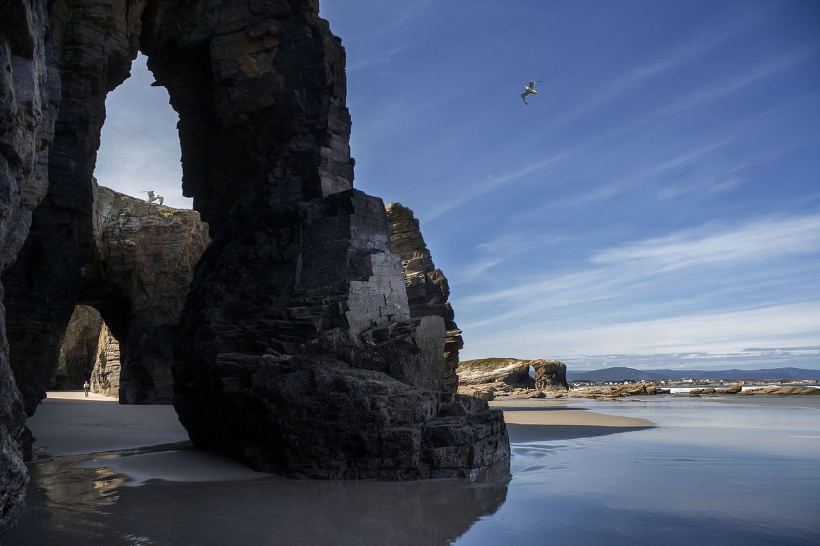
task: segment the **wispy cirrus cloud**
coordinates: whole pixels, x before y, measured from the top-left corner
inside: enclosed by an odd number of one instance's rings
[[[561,359],[567,363],[570,370],[581,371],[617,366],[633,367],[639,369],[723,369],[727,368],[754,369],[793,367],[816,369],[820,366],[820,347],[812,345],[807,346],[789,347],[748,348],[724,352],[679,352],[638,354],[634,353],[620,353],[589,355],[584,354],[560,355]]]
[[[529,279],[506,279],[504,288],[491,287],[458,299],[458,305],[467,310],[484,309],[480,319],[462,325],[465,330],[487,331],[494,328],[515,335],[519,325],[569,313],[578,320],[584,314],[606,321],[613,308],[629,307],[636,313],[636,306],[648,296],[667,302],[680,298],[694,304],[710,290],[713,305],[721,301],[718,292],[742,288],[731,297],[735,299],[757,295],[760,286],[774,286],[783,279],[814,278],[814,283],[820,285],[817,264],[804,267],[787,261],[785,257],[816,256],[820,253],[820,213],[798,216],[761,218],[738,225],[727,225],[716,222],[658,237],[620,244],[591,253],[583,268]]]
[[[592,95],[583,100],[575,107],[551,121],[549,128],[554,130],[565,127],[599,109],[631,94],[652,80],[678,69],[699,59],[737,34],[752,29],[773,15],[771,8],[757,11],[748,11],[729,18],[729,23],[705,28],[695,32],[684,41],[664,52],[660,56],[641,65],[633,67],[620,76],[607,82]]]
[[[517,168],[507,173],[489,177],[483,181],[475,183],[469,187],[459,192],[457,196],[434,207],[423,215],[426,221],[431,222],[443,216],[449,212],[473,200],[494,190],[537,173],[541,173],[547,169],[558,164],[569,157],[574,151],[569,150],[549,155],[525,166]]]
[[[469,354],[486,355],[489,348],[504,344],[516,347],[520,356],[536,358],[546,355],[609,354],[615,353],[655,355],[665,353],[733,353],[750,346],[777,343],[785,346],[814,345],[820,343],[820,300],[802,303],[682,315],[651,320],[635,321],[589,327],[562,328],[554,323],[547,328],[542,324],[533,324],[519,330],[506,333],[501,340],[483,336],[469,343]]]
[[[769,260],[783,255],[816,253],[820,252],[820,215],[781,218],[773,217],[753,222],[737,227],[716,231],[711,225],[680,232],[667,237],[654,238],[605,250],[592,256],[589,262],[600,265],[639,265],[655,272],[686,267],[697,267],[707,264],[713,264],[761,259]]]

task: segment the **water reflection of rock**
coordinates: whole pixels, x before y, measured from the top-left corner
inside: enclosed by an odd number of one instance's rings
[[[405,482],[292,480],[276,477],[247,482],[209,482],[205,483],[153,482],[140,487],[124,487],[125,478],[105,468],[85,469],[75,467],[80,458],[61,458],[32,465],[33,478],[28,497],[28,508],[18,527],[6,537],[8,546],[20,544],[133,544],[133,537],[139,537],[143,544],[272,544],[304,545],[323,544],[390,545],[448,544],[467,532],[478,519],[495,513],[507,499],[507,482],[471,483],[460,480],[440,480]]]
[[[118,490],[126,481],[125,477],[112,473],[107,468],[82,469],[72,466],[77,458],[62,458],[30,465],[31,478],[27,499],[28,508],[23,519],[31,524],[33,519],[38,529],[34,536],[23,529],[14,533],[9,538],[12,542],[16,536],[26,537],[30,544],[51,543],[50,536],[59,536],[58,543],[81,543],[88,539],[100,537],[102,524],[100,520],[119,499]],[[42,540],[34,539],[43,532]]]

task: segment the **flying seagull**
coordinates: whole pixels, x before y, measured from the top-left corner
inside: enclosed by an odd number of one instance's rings
[[[521,95],[521,98],[526,105],[528,105],[527,96],[532,95],[537,95],[540,93],[536,89],[536,81],[531,81],[525,86],[524,91]]]
[[[147,193],[148,197],[148,203],[151,204],[155,202],[156,202],[160,205],[162,205],[164,201],[164,197],[160,195],[151,190],[152,191],[145,191],[142,193]]]

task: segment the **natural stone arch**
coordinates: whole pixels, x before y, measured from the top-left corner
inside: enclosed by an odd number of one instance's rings
[[[173,346],[174,334],[193,274],[193,270],[208,242],[207,225],[200,221],[198,212],[152,204],[99,186],[95,192],[93,217],[94,259],[83,267],[80,303],[96,307],[119,342],[122,364],[119,388],[119,400],[124,403],[170,403],[173,399],[171,369],[174,358]]]
[[[158,83],[166,87],[180,119],[184,190],[209,224],[213,240],[199,263],[177,335],[174,372],[175,407],[197,446],[220,449],[258,468],[306,476],[343,478],[374,477],[400,479],[458,476],[480,477],[508,470],[509,447],[502,415],[478,400],[445,391],[441,372],[424,362],[441,362],[443,328],[422,327],[426,318],[411,318],[399,259],[389,252],[387,220],[382,200],[352,189],[353,163],[349,149],[350,119],[345,103],[344,49],[318,14],[318,0],[278,0],[246,3],[212,0],[131,0],[54,1],[46,21],[44,0],[36,0],[40,19],[20,21],[35,39],[55,46],[38,74],[54,86],[62,76],[62,97],[48,160],[48,192],[34,213],[30,235],[13,268],[4,274],[12,361],[28,412],[33,412],[57,358],[60,342],[74,305],[82,299],[83,267],[94,261],[92,172],[104,113],[105,94],[124,80],[140,46]],[[0,437],[4,447],[19,439],[20,411],[3,361],[1,410],[11,416]],[[14,486],[0,509],[9,514],[19,501],[21,471],[14,446],[2,460],[15,470],[1,480]],[[109,312],[106,321],[114,325],[132,312]],[[32,174],[12,173],[31,186]],[[12,211],[25,209],[17,197]],[[115,304],[99,301],[101,311]],[[424,353],[435,347],[434,359]]]

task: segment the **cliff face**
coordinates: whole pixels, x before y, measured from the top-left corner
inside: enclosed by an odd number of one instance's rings
[[[79,301],[84,304],[77,307],[66,330],[57,371],[57,388],[79,388],[85,380],[92,377],[92,369],[98,361],[97,345],[103,328],[102,340],[117,346],[116,369],[95,370],[93,385],[119,397],[123,403],[172,402],[173,335],[193,276],[193,269],[208,242],[207,225],[200,221],[198,212],[156,205],[96,185],[92,212],[93,258],[82,267]],[[96,324],[85,324],[90,315],[96,316]],[[59,379],[67,375],[71,379],[62,384]],[[41,394],[49,384],[43,384]]]
[[[198,212],[151,204],[100,186],[96,191],[93,210],[94,259],[83,267],[80,301],[99,310],[108,327],[120,342],[122,372],[119,381],[120,400],[124,403],[148,403],[172,400],[171,364],[174,360],[173,338],[193,275],[193,270],[208,242],[207,225],[201,222]]]
[[[10,0],[3,3],[3,13],[0,19],[0,274],[13,262],[28,233],[32,211],[42,199],[48,187],[47,159],[59,95],[59,77],[54,67],[51,48],[43,33],[47,18],[45,1]],[[8,354],[8,339],[3,308],[0,304],[0,532],[15,519],[21,507],[26,475],[19,444],[25,417],[22,400],[15,383]],[[0,297],[4,296],[4,288],[0,282]]]
[[[349,154],[350,119],[345,104],[344,50],[318,14],[318,1],[278,1],[249,5],[210,0],[193,7],[186,2],[162,1],[145,25],[144,46],[157,81],[168,88],[172,105],[179,113],[185,190],[209,224],[213,240],[199,264],[181,319],[174,372],[175,406],[195,445],[226,451],[257,468],[317,477],[365,477],[410,478],[483,474],[508,465],[508,443],[501,415],[474,401],[442,392],[442,378],[431,365],[442,351],[441,330],[429,326],[431,321],[411,316],[399,260],[389,252],[387,220],[382,201],[352,189],[353,162]]]
[[[436,268],[420,230],[419,222],[414,216],[412,210],[398,203],[391,203],[386,206],[390,235],[390,251],[401,258],[411,317],[440,317],[445,332],[442,359],[445,386],[452,392],[456,391],[458,384],[458,377],[455,372],[459,362],[459,350],[464,347],[461,332],[454,320],[454,312],[449,302],[449,286],[446,278],[441,270]]]
[[[103,319],[96,310],[88,306],[80,305],[75,308],[67,327],[54,378],[53,387],[58,390],[74,390],[82,388],[83,383],[91,377],[91,373],[97,358],[100,333],[103,326]]]
[[[94,191],[92,176],[102,126],[105,116],[105,95],[127,77],[139,44],[141,2],[133,0],[59,0],[52,2],[38,0],[33,3],[42,7],[42,21],[19,21],[22,27],[46,44],[48,64],[46,74],[49,88],[54,88],[53,108],[47,111],[56,119],[52,131],[42,135],[44,141],[50,141],[50,148],[39,151],[37,160],[44,168],[42,200],[33,212],[30,230],[19,230],[18,236],[26,240],[13,266],[4,273],[6,315],[11,363],[29,415],[33,413],[46,385],[50,382],[66,327],[76,304],[80,303],[81,267],[93,259],[92,206]]]
[[[100,330],[97,344],[98,350],[90,378],[91,391],[106,396],[119,396],[121,370],[121,354],[119,342],[113,336],[107,326],[103,324]]]
[[[10,0],[0,23],[0,55],[5,68],[0,79],[0,230],[4,268],[17,255],[17,262],[3,276],[11,364],[28,413],[33,412],[54,370],[68,320],[78,302],[96,307],[121,343],[123,362],[121,400],[139,402],[164,399],[170,379],[158,362],[169,357],[175,312],[180,318],[173,371],[175,407],[196,445],[222,450],[259,467],[308,476],[405,478],[484,475],[509,468],[509,447],[502,415],[478,401],[442,391],[453,382],[438,365],[445,350],[440,313],[412,315],[400,259],[390,252],[387,218],[382,201],[352,189],[354,163],[349,153],[350,118],[345,103],[344,49],[318,14],[317,0],[273,0],[266,2],[142,0]],[[113,194],[95,194],[92,174],[107,93],[125,78],[138,47],[145,52],[158,83],[166,87],[179,118],[184,190],[209,226],[212,241],[196,269],[190,294],[182,307],[178,291],[165,292],[162,286],[175,286],[195,259],[193,253],[180,261],[186,266],[166,273],[160,254],[178,249],[160,234],[172,224],[197,241],[199,232],[172,217],[140,232],[128,220],[128,200]],[[0,463],[0,526],[18,511],[25,475],[16,445],[24,417],[3,343],[0,347]]]

